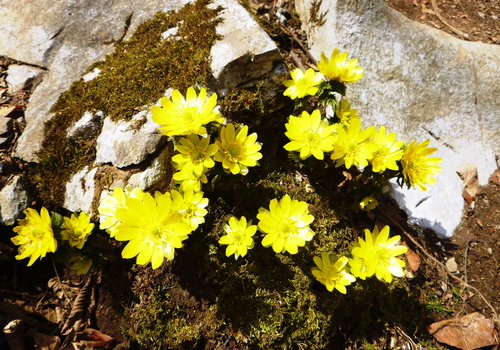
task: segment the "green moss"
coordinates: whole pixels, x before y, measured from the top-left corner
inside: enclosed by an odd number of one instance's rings
[[[45,126],[46,137],[38,154],[39,191],[42,200],[47,207],[61,206],[64,198],[64,184],[77,172],[95,159],[95,146],[99,132],[87,136],[86,140],[78,140],[67,137],[67,131],[86,111],[93,112],[102,111],[105,115],[115,121],[122,119],[127,120],[142,109],[147,108],[161,98],[167,88],[174,88],[184,92],[190,86],[207,86],[211,78],[210,63],[210,50],[218,37],[215,28],[219,21],[217,17],[219,9],[208,9],[209,0],[199,0],[186,6],[177,12],[161,13],[141,25],[130,40],[119,43],[113,53],[107,56],[105,61],[97,63],[89,68],[89,72],[98,67],[102,71],[97,78],[87,82],[80,80],[74,83],[67,92],[63,93],[51,110],[55,115]],[[183,40],[163,40],[160,34],[173,27],[178,27],[178,34]]]

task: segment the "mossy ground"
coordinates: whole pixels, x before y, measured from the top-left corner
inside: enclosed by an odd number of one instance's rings
[[[375,344],[393,324],[417,325],[420,315],[419,301],[411,297],[410,286],[399,280],[390,286],[375,279],[360,281],[348,288],[348,293],[330,292],[312,276],[313,258],[324,251],[339,254],[348,254],[348,249],[361,227],[369,227],[365,217],[352,211],[350,193],[335,188],[335,168],[326,168],[321,184],[316,181],[311,171],[300,167],[280,148],[274,157],[264,157],[260,167],[251,168],[247,177],[230,177],[219,179],[219,183],[230,180],[231,186],[220,186],[218,190],[204,192],[211,201],[206,222],[185,241],[183,248],[177,251],[175,259],[156,271],[141,267],[137,273],[142,282],[132,289],[149,297],[128,310],[124,328],[128,337],[138,342],[143,349],[344,349],[350,345]],[[261,246],[262,233],[255,236],[255,246],[244,258],[225,257],[225,248],[216,242],[224,234],[223,227],[229,215],[244,216],[256,223],[255,217],[260,207],[268,207],[271,199],[280,198],[285,194],[308,203],[310,211],[315,217],[312,227],[317,235],[294,255],[274,253],[272,249]]]
[[[193,233],[176,254],[176,259],[155,270],[139,267],[131,268],[132,262],[124,263],[123,275],[129,270],[130,282],[107,287],[134,301],[134,307],[116,310],[124,313],[122,328],[124,336],[141,349],[344,349],[350,344],[372,344],[382,337],[387,326],[396,323],[414,324],[418,315],[418,303],[409,296],[409,286],[399,282],[387,285],[374,279],[357,283],[349,287],[347,295],[329,291],[312,277],[313,257],[324,251],[344,255],[362,228],[369,228],[363,216],[351,210],[357,193],[337,186],[345,179],[340,171],[321,162],[296,163],[283,149],[286,118],[293,112],[293,105],[283,96],[269,99],[263,95],[267,84],[263,82],[251,88],[236,88],[220,100],[221,112],[231,121],[249,125],[251,132],[258,132],[264,156],[259,167],[251,168],[248,176],[230,176],[221,171],[210,176],[212,181],[204,190],[210,202],[206,223]],[[200,0],[176,13],[160,14],[140,27],[130,41],[118,44],[115,53],[89,69],[98,68],[102,71],[98,78],[88,82],[77,81],[52,109],[56,116],[47,124],[47,137],[40,155],[39,173],[41,200],[49,207],[59,207],[65,191],[59,184],[67,182],[71,175],[93,161],[97,134],[84,141],[66,138],[66,130],[87,111],[101,111],[114,120],[129,118],[140,109],[157,101],[169,86],[184,91],[190,86],[207,86],[211,77],[208,60],[210,47],[216,38],[215,30],[217,10],[206,9],[207,1]],[[257,235],[255,246],[246,257],[237,260],[225,257],[224,250],[217,242],[223,234],[223,226],[229,215],[244,216],[255,221],[259,207],[268,207],[270,199],[279,198],[286,194],[306,202],[315,218],[312,228],[317,235],[295,255],[277,254],[270,248],[264,248],[260,243],[262,236]],[[178,25],[182,40],[165,42],[160,39],[161,32]],[[104,280],[117,281],[117,262],[104,268]]]

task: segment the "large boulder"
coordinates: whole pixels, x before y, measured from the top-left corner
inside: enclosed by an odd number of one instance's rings
[[[45,1],[20,1],[6,0],[0,9],[2,20],[0,24],[0,54],[29,64],[42,67],[47,71],[41,83],[33,94],[25,114],[27,125],[19,140],[15,155],[27,161],[33,162],[37,160],[35,152],[40,149],[43,138],[43,124],[53,116],[48,112],[58,98],[74,81],[79,79],[89,66],[113,51],[116,42],[130,37],[139,24],[153,17],[155,13],[178,9],[190,1],[148,1],[118,0],[80,1],[76,4],[68,0],[59,1],[47,7]],[[216,30],[224,37],[215,45],[212,53],[214,77],[220,79],[222,86],[233,86],[257,77],[271,70],[274,61],[280,57],[276,46],[245,9],[235,0],[228,1],[215,1],[213,6],[223,6],[222,15],[224,19]],[[252,65],[252,69],[248,70],[247,64]]]
[[[434,229],[440,236],[449,237],[460,221],[463,207],[461,180],[456,172],[463,163],[471,163],[477,166],[479,183],[486,184],[491,173],[496,169],[495,156],[500,156],[500,84],[500,70],[500,47],[482,43],[462,41],[434,28],[412,21],[380,0],[336,1],[296,0],[296,7],[307,35],[312,55],[318,60],[322,51],[328,56],[336,46],[349,53],[349,58],[359,58],[359,63],[365,70],[365,75],[360,81],[348,86],[348,97],[361,114],[365,125],[386,125],[388,130],[397,132],[398,138],[406,141],[431,139],[431,145],[439,148],[435,155],[443,158],[443,172],[437,176],[437,183],[426,192],[414,190],[403,190],[395,186],[395,196],[408,213],[413,223]]]
[[[91,64],[101,59],[107,54],[113,51],[116,41],[130,37],[139,24],[151,18],[157,12],[177,9],[183,6],[187,1],[168,0],[164,1],[147,0],[139,2],[131,0],[99,0],[95,1],[87,0],[77,2],[66,0],[54,2],[49,6],[42,0],[27,0],[21,1],[7,0],[2,2],[0,13],[2,20],[0,24],[0,54],[28,64],[44,68],[46,72],[41,83],[34,91],[25,114],[26,127],[19,140],[15,155],[28,161],[37,161],[35,153],[40,147],[43,137],[43,125],[52,115],[48,112],[61,93],[68,89],[71,84],[80,77]]]
[[[43,72],[41,83],[34,90],[25,114],[26,126],[18,141],[14,156],[29,162],[38,162],[37,154],[44,139],[44,124],[55,116],[49,111],[61,94],[69,88],[72,83],[81,79],[86,82],[98,78],[100,71],[96,69],[84,75],[92,64],[102,60],[113,51],[118,41],[129,39],[140,24],[152,18],[156,13],[180,9],[189,1],[119,0],[75,1],[63,0],[48,6],[41,0],[19,1],[5,0],[0,9],[2,20],[0,24],[0,56],[6,56],[32,67],[39,67]],[[114,121],[101,112],[84,112],[74,124],[67,129],[67,135],[73,139],[89,142],[91,137],[97,137],[95,161],[73,174],[65,186],[64,207],[72,211],[90,211],[95,209],[95,202],[106,189],[102,183],[114,178],[108,187],[130,185],[135,186],[154,187],[158,182],[169,180],[170,163],[167,158],[171,156],[172,148],[166,147],[167,138],[159,133],[158,128],[151,120],[150,105],[137,106],[138,113],[129,121]],[[272,72],[276,61],[281,59],[277,46],[246,10],[235,0],[215,0],[210,6],[214,8],[221,7],[220,20],[216,29],[221,38],[213,47],[210,56],[214,87],[223,93],[233,87],[248,83]],[[182,40],[175,28],[170,28],[163,36],[165,40]]]

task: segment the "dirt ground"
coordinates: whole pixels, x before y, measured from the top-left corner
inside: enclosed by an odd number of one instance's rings
[[[500,173],[496,172],[485,187],[477,188],[472,184],[469,192],[464,192],[464,213],[462,222],[452,238],[444,241],[438,239],[430,232],[423,232],[417,228],[407,228],[404,222],[395,223],[409,234],[405,239],[410,245],[417,246],[414,263],[420,259],[420,266],[410,277],[420,275],[432,282],[420,288],[421,302],[425,307],[428,316],[436,321],[465,315],[477,311],[492,319],[497,319],[500,311]],[[102,281],[77,277],[66,270],[57,270],[51,261],[47,259],[30,268],[14,263],[15,248],[10,242],[11,228],[3,227],[0,243],[0,316],[14,314],[41,332],[50,333],[61,320],[82,318],[103,333],[89,331],[78,339],[71,332],[67,338],[75,340],[85,350],[85,341],[99,339],[100,349],[110,349],[123,340],[117,310],[126,306],[123,301],[131,300],[131,295],[117,295],[117,285],[131,283],[131,291],[140,292],[142,278],[159,278],[157,272],[150,276],[143,276],[144,272],[137,273],[134,280],[116,278]],[[445,31],[463,40],[480,41],[490,44],[500,44],[500,0],[385,0],[389,5],[412,19]],[[0,188],[4,185],[7,178],[13,174],[30,171],[30,165],[12,157],[16,140],[22,131],[24,110],[29,102],[30,91],[29,87],[15,95],[7,94],[4,78],[7,67],[15,61],[0,57],[0,117],[7,116],[16,120],[12,139],[0,149]],[[307,43],[291,18],[280,30],[270,28],[270,35],[278,42],[283,53],[290,65],[307,64]],[[277,1],[255,0],[249,4],[255,13],[264,22],[276,14]],[[91,299],[89,310],[80,310],[80,315],[65,315],[55,305],[71,305],[78,296]],[[386,345],[388,349],[417,349],[413,335],[399,334],[409,338],[407,345],[393,346]],[[382,220],[391,208],[382,208],[374,213]],[[45,301],[49,279],[52,284],[51,302]],[[293,10],[293,0],[281,2],[282,8]],[[427,348],[452,349],[448,346],[434,342]],[[5,300],[18,305],[19,309],[11,310]],[[19,315],[21,309],[37,313]],[[99,290],[97,294],[88,291],[97,285]],[[4,339],[0,339],[0,349],[7,345]],[[125,266],[133,272],[132,262]],[[46,349],[59,349],[63,346],[50,348],[48,344]],[[106,336],[115,337],[114,343]],[[55,339],[44,339],[47,344]],[[457,289],[450,289],[447,285],[453,285]],[[89,288],[84,294],[86,282]]]

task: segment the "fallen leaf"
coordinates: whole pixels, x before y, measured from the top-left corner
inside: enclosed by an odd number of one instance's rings
[[[59,350],[61,345],[59,337],[38,332],[37,332],[34,337],[34,338],[36,349],[45,350]]]
[[[347,182],[345,181],[351,181],[353,178],[352,174],[350,172],[344,171],[342,173],[345,178],[337,187],[340,188]]]
[[[112,348],[113,344],[114,338],[102,333],[99,331],[91,328],[87,328],[84,332],[86,334],[86,338],[93,341],[93,346],[100,349],[104,349],[107,350]]]
[[[489,181],[498,185],[500,185],[500,172],[498,171],[496,171],[490,176]]]
[[[474,200],[470,194],[468,192],[464,191],[463,196],[469,206],[471,206],[471,205],[474,201]]]
[[[414,272],[418,271],[421,261],[420,256],[411,249],[410,248],[406,243],[406,242],[401,243],[408,248],[408,249],[406,253],[406,258],[408,262],[408,265],[413,272]]]
[[[478,311],[460,318],[442,321],[431,324],[428,328],[429,333],[434,336],[437,341],[456,347],[463,350],[471,350],[483,347],[499,344],[498,333],[495,328],[493,321],[487,318]]]
[[[460,176],[463,181],[464,196],[469,204],[469,206],[479,191],[480,187],[477,175],[477,165],[468,163],[462,163],[457,170],[458,175]]]

